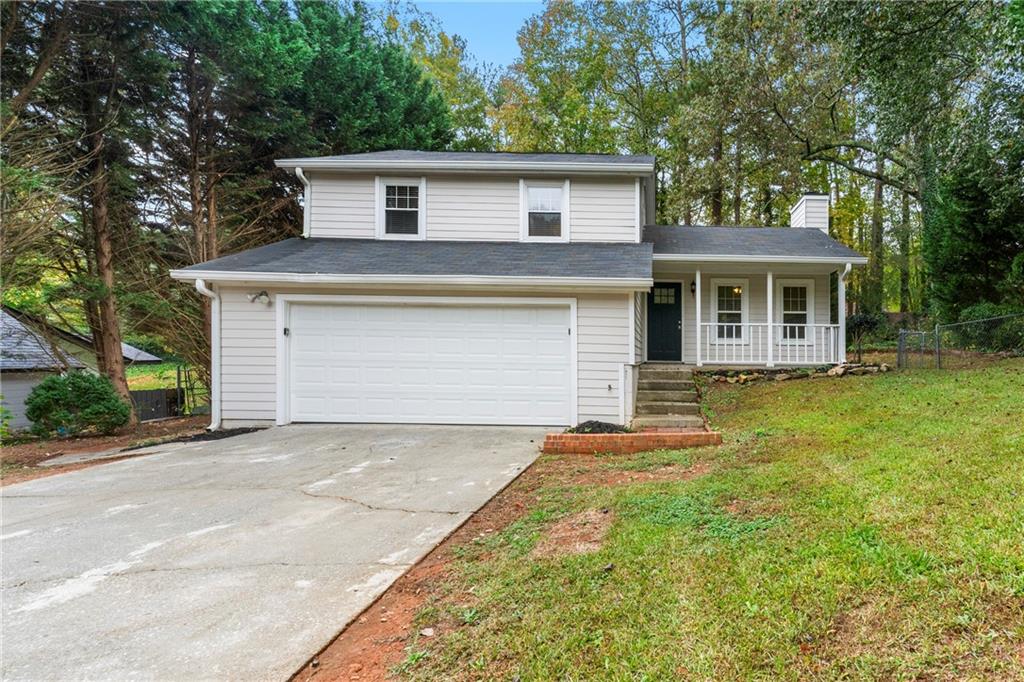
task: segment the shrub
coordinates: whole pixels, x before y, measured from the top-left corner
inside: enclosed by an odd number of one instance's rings
[[[57,435],[70,436],[86,431],[104,434],[112,432],[128,423],[130,416],[130,406],[118,396],[108,378],[84,372],[73,372],[62,376],[56,375],[49,376],[33,388],[26,401],[26,415],[33,423],[32,431],[41,436]]]
[[[988,352],[999,351],[1024,351],[1024,311],[1013,306],[990,303],[980,303],[964,309],[960,314],[959,322],[966,323],[953,327],[958,343],[965,348]]]
[[[857,361],[860,362],[862,355],[861,351],[862,343],[865,337],[879,328],[884,322],[884,318],[880,314],[874,313],[857,313],[848,317],[846,321],[847,338],[846,340],[847,346],[852,341],[856,347],[857,355]]]

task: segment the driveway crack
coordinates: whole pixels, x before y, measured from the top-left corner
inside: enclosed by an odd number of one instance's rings
[[[334,499],[358,505],[370,510],[377,511],[393,511],[414,514],[418,513],[431,514],[456,515],[470,512],[459,510],[442,510],[420,509],[413,509],[398,507],[392,507],[376,506],[357,499],[343,496],[319,494],[303,490],[299,490],[300,494],[315,498]]]

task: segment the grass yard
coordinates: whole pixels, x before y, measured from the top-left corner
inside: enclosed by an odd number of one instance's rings
[[[723,447],[600,459],[603,470],[650,476],[554,478],[541,486],[515,522],[458,544],[446,573],[434,583],[406,641],[405,658],[391,673],[406,679],[637,680],[694,679],[1024,679],[1024,361],[1017,359],[981,369],[939,372],[931,371],[735,386],[713,385],[707,402],[714,424],[727,438]],[[567,520],[603,518],[611,525],[586,543],[551,553],[552,528],[565,532]],[[672,464],[700,475],[658,476]]]
[[[172,362],[163,362],[149,365],[134,365],[126,368],[126,379],[131,390],[143,390],[165,388],[176,388],[176,382],[178,363]]]

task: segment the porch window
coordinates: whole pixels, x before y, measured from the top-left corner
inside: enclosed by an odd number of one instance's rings
[[[802,286],[783,286],[782,291],[782,306],[783,340],[802,340],[806,338],[806,326],[808,322],[808,305],[807,288]]]
[[[778,339],[783,343],[798,344],[808,343],[813,337],[810,330],[814,324],[814,281],[809,279],[778,279],[775,288],[775,307],[774,320],[780,327]]]
[[[743,280],[713,280],[715,333],[714,337],[717,342],[731,342],[744,340],[744,326],[746,322],[747,302],[747,282]]]

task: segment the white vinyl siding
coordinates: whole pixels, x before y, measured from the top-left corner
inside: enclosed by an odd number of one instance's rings
[[[579,421],[594,419],[616,423],[619,419],[620,366],[624,363],[629,363],[629,316],[628,295],[593,296],[578,297],[577,317],[578,329]]]
[[[643,362],[645,355],[644,341],[646,337],[645,329],[647,318],[646,312],[647,302],[647,294],[644,292],[636,292],[634,295],[634,363],[638,363]]]
[[[269,306],[247,301],[246,293],[266,287],[255,285],[247,289],[229,288],[221,290],[221,340],[222,418],[230,422],[273,421],[276,417],[276,343],[277,335],[275,309],[278,290],[270,289],[272,302]],[[629,294],[592,294],[578,295],[551,291],[550,297],[577,299],[577,347],[578,421],[593,419],[617,422],[619,411],[619,383],[620,365],[629,362]],[[367,295],[367,290],[294,288],[286,293],[351,294]],[[422,296],[424,291],[388,290],[379,293],[389,296]],[[446,295],[444,291],[430,290],[430,295]],[[479,296],[493,296],[493,293],[480,293]]]
[[[513,177],[477,178],[462,176],[431,176],[427,183],[427,239],[439,240],[515,241],[520,237],[518,179]]]
[[[311,197],[312,213],[310,237],[367,238],[371,239],[375,237],[375,180],[373,176],[357,176],[337,174],[315,174],[308,176],[311,183]]]
[[[480,176],[468,175],[425,175],[425,201],[420,203],[425,216],[426,240],[516,241],[521,239],[522,207],[520,196],[520,180],[529,176]],[[562,227],[572,241],[597,242],[636,242],[638,213],[635,178],[593,178],[569,176],[568,225]],[[374,238],[376,234],[376,176],[320,172],[307,174],[311,184],[311,237]]]
[[[28,429],[32,425],[25,415],[25,400],[35,386],[51,374],[46,372],[7,372],[0,375],[0,394],[3,406],[11,412],[10,428],[14,430]]]
[[[249,290],[228,289],[221,291],[221,341],[222,345],[221,364],[222,418],[236,420],[274,420],[276,412],[276,370],[275,319],[274,304],[266,305],[255,302],[250,303],[246,295]]]
[[[570,203],[571,225],[570,239],[575,242],[636,242],[637,200],[635,178],[605,179],[573,178],[571,182]]]

